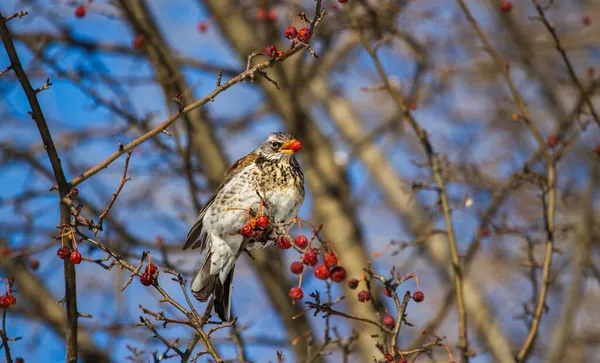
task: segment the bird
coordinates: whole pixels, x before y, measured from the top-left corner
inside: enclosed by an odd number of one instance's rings
[[[297,217],[305,198],[304,175],[294,155],[303,145],[287,133],[273,132],[254,150],[231,165],[227,170],[223,181],[199,213],[198,217],[187,235],[183,250],[199,248],[205,257],[201,267],[192,280],[190,287],[195,298],[201,302],[207,301],[210,296],[214,296],[214,309],[221,321],[226,322],[231,320],[231,300],[235,263],[242,253],[255,249],[270,246],[276,242],[272,239],[262,240],[240,232],[249,219],[250,214],[255,216],[267,210],[270,217],[270,225],[286,226],[286,231],[293,223],[285,223]]]

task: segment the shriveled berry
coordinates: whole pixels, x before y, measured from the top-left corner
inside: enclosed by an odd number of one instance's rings
[[[384,295],[386,295],[388,297],[392,297],[392,293],[386,286],[386,289],[385,287],[383,291]]]
[[[287,26],[284,31],[284,36],[290,40],[292,40],[296,38],[298,33],[297,29],[292,25]]]
[[[415,302],[419,303],[423,301],[424,299],[424,294],[423,292],[419,290],[414,293],[412,297]]]
[[[289,249],[291,246],[291,242],[286,238],[282,236],[282,237],[279,238],[278,243],[278,247],[281,249]]]
[[[143,35],[138,35],[134,38],[133,43],[133,48],[138,50],[142,48],[145,39]]]
[[[394,357],[393,355],[389,353],[385,353],[384,356],[384,357],[387,363],[388,362],[392,362],[394,361]]]
[[[5,301],[8,305],[9,306],[16,304],[16,300],[15,296],[9,293],[5,297]]]
[[[208,29],[208,23],[206,21],[198,24],[197,29],[199,32],[203,33],[207,31]]]
[[[76,8],[74,13],[77,18],[81,18],[85,17],[87,10],[85,6],[83,5],[81,5]]]
[[[70,256],[70,252],[68,248],[66,247],[62,247],[58,249],[57,252],[58,257],[64,260]]]
[[[358,300],[361,302],[366,302],[370,301],[370,295],[368,291],[367,290],[363,290],[358,293]]]
[[[70,256],[70,261],[74,264],[80,264],[82,259],[82,257],[79,251],[73,251]]]
[[[156,265],[151,263],[147,265],[145,269],[145,273],[152,277],[153,276],[158,272],[158,269]]]
[[[322,280],[327,280],[325,279],[329,278],[330,274],[328,267],[323,264],[321,264],[315,268],[314,274],[315,276],[316,277]]]
[[[325,254],[324,261],[325,265],[329,268],[332,268],[338,265],[338,259],[336,255],[334,254],[327,254],[326,256]]]
[[[153,280],[145,271],[140,277],[140,281],[142,285],[147,286],[148,286],[152,285],[153,281]]]
[[[298,275],[302,273],[304,264],[303,263],[298,261],[294,261],[290,266],[290,270],[293,274],[297,274]]]
[[[388,327],[393,327],[395,324],[395,320],[392,316],[388,315],[386,315],[383,319],[383,324]]]
[[[318,256],[315,250],[311,248],[308,248],[302,257],[302,262],[307,265],[312,266],[316,265],[318,262]]]
[[[76,196],[79,194],[79,190],[77,188],[73,188],[71,191],[71,195]]]
[[[303,292],[301,288],[297,287],[294,287],[290,289],[288,295],[294,302],[301,300],[303,297]]]
[[[299,29],[297,35],[298,40],[302,41],[303,42],[308,43],[312,35],[310,29],[306,27]]]
[[[39,260],[33,258],[29,260],[29,267],[33,270],[37,270],[39,268],[40,264]]]
[[[269,220],[267,216],[262,216],[257,219],[257,226],[261,228],[267,228],[269,225]]]
[[[308,240],[304,235],[300,235],[296,237],[294,241],[295,245],[299,247],[300,248],[305,248],[308,244]]]
[[[553,135],[552,135],[547,138],[547,143],[548,147],[553,148],[558,144],[560,140],[559,139],[557,136]]]
[[[500,3],[499,8],[501,11],[506,13],[511,12],[513,6],[511,2],[506,0],[505,0]]]
[[[348,286],[349,288],[354,290],[355,289],[358,287],[359,282],[358,280],[353,278],[353,279],[348,280]]]
[[[346,272],[344,268],[340,266],[335,266],[330,272],[330,279],[336,283],[340,283],[344,281],[346,277]]]
[[[265,48],[265,54],[270,57],[276,57],[277,55],[277,51],[278,51],[275,45],[270,45]]]
[[[249,225],[251,224],[244,224],[241,229],[240,232],[243,236],[247,237],[251,237],[253,231],[251,226]]]

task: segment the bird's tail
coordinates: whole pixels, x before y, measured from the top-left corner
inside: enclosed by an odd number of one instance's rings
[[[206,257],[201,268],[192,281],[191,286],[192,293],[196,299],[202,302],[207,301],[210,296],[214,294],[214,308],[217,314],[222,321],[230,321],[232,283],[235,265],[230,270],[224,282],[221,282],[219,278],[219,274],[211,275],[210,270],[211,263],[210,260],[212,255],[210,252]]]

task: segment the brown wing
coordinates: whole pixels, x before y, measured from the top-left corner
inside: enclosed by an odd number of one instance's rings
[[[185,250],[189,248],[194,249],[200,247],[202,251],[206,246],[206,241],[207,235],[202,233],[203,222],[203,218],[206,211],[213,203],[217,194],[222,190],[223,186],[227,184],[231,178],[241,171],[245,166],[253,162],[258,158],[258,154],[251,153],[241,158],[232,164],[225,172],[225,178],[205,205],[200,212],[198,218],[186,237],[186,241],[182,249]]]

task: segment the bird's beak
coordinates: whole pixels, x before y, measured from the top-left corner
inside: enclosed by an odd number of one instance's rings
[[[279,148],[279,150],[281,153],[293,155],[295,152],[291,147],[292,144],[296,142],[296,139],[293,139],[287,142]]]

